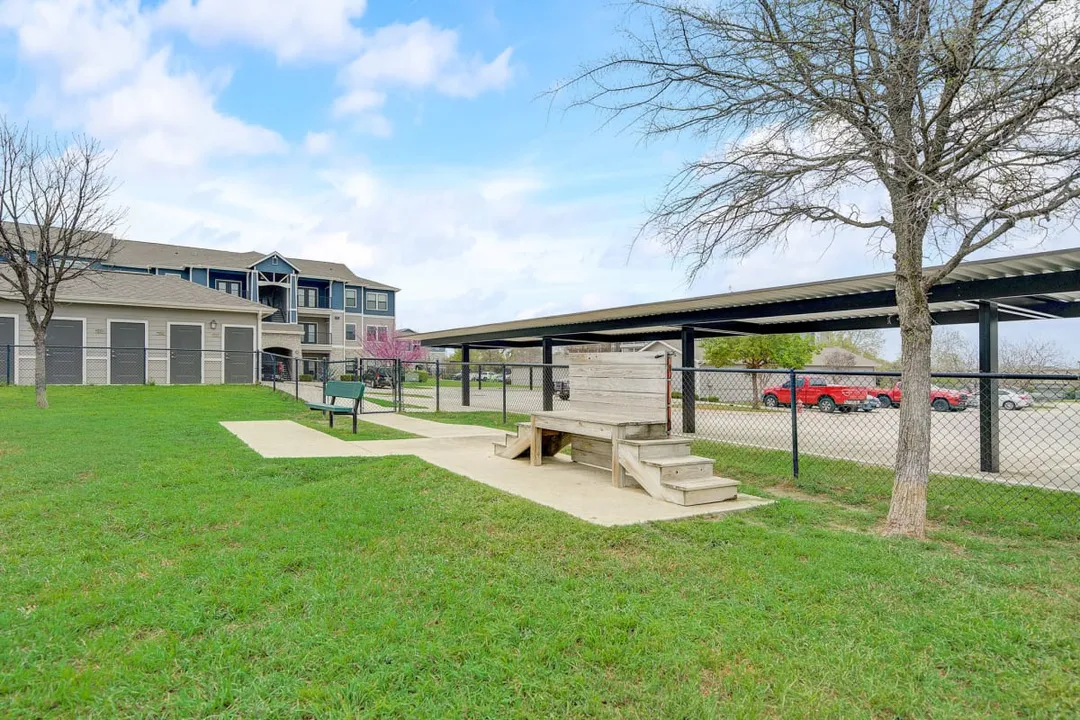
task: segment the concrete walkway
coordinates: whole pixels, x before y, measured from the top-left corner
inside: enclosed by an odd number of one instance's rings
[[[505,434],[487,427],[440,423],[402,415],[381,414],[365,416],[363,420],[422,436],[414,439],[348,442],[289,421],[222,422],[223,426],[264,457],[363,457],[411,455],[465,477],[596,524],[610,526],[724,514],[772,503],[768,500],[740,494],[739,500],[693,506],[682,506],[656,499],[639,489],[615,488],[610,485],[610,473],[574,463],[563,457],[547,459],[541,467],[532,467],[527,459],[509,460],[493,455],[492,442]]]

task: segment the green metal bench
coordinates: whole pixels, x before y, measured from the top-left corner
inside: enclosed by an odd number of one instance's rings
[[[317,410],[329,415],[329,427],[334,428],[334,417],[338,414],[352,415],[353,433],[357,433],[358,414],[365,390],[365,384],[361,382],[337,381],[327,381],[325,387],[324,396],[330,399],[330,403],[315,403],[311,402],[305,403],[310,410]],[[354,401],[351,408],[333,403],[338,398],[350,399]]]

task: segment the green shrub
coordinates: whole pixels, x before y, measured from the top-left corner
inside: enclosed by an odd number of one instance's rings
[[[314,377],[310,374],[301,374],[298,379],[302,382],[312,382]]]
[[[425,383],[430,379],[430,375],[427,371],[419,370],[418,373],[418,381],[421,383]]]
[[[358,380],[358,376],[354,374],[344,374],[340,376],[340,380],[348,382],[354,382]]]
[[[671,394],[672,399],[681,399],[682,395],[683,394],[679,391],[672,391]]]

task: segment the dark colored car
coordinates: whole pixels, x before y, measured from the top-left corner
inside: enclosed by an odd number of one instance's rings
[[[369,368],[364,371],[362,378],[363,382],[370,388],[392,388],[394,385],[392,376],[381,368]]]
[[[556,395],[563,400],[569,400],[570,396],[570,386],[568,381],[553,381],[553,388]]]

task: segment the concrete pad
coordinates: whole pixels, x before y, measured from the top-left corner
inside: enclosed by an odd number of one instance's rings
[[[451,433],[447,435],[400,440],[345,441],[290,421],[249,421],[220,423],[255,451],[268,458],[413,456],[467,478],[599,525],[611,526],[724,514],[766,505],[772,501],[742,494],[735,500],[691,506],[682,506],[656,499],[639,489],[616,488],[611,485],[609,472],[572,462],[565,457],[546,458],[540,467],[531,466],[528,459],[510,460],[493,455],[492,440],[502,436],[504,432],[473,426],[452,425],[419,420],[400,424],[378,423],[417,434],[424,432]],[[398,415],[385,415],[379,419],[416,420]]]
[[[773,501],[742,494],[735,500],[691,506],[682,506],[653,498],[641,489],[616,488],[611,485],[609,472],[570,462],[568,458],[546,458],[540,467],[531,466],[528,459],[510,460],[496,456],[492,453],[490,438],[466,437],[384,441],[363,441],[348,443],[362,448],[374,455],[414,455],[430,463],[484,484],[599,525],[612,526],[694,517],[719,515],[771,504]]]
[[[481,426],[452,424],[426,420],[407,415],[392,413],[362,414],[361,419],[366,422],[407,432],[427,438],[446,437],[460,437],[481,436],[489,438],[503,438],[506,431]]]
[[[256,452],[266,458],[297,458],[362,456],[372,454],[353,443],[346,442],[327,434],[291,421],[239,421],[219,423],[235,435]]]

